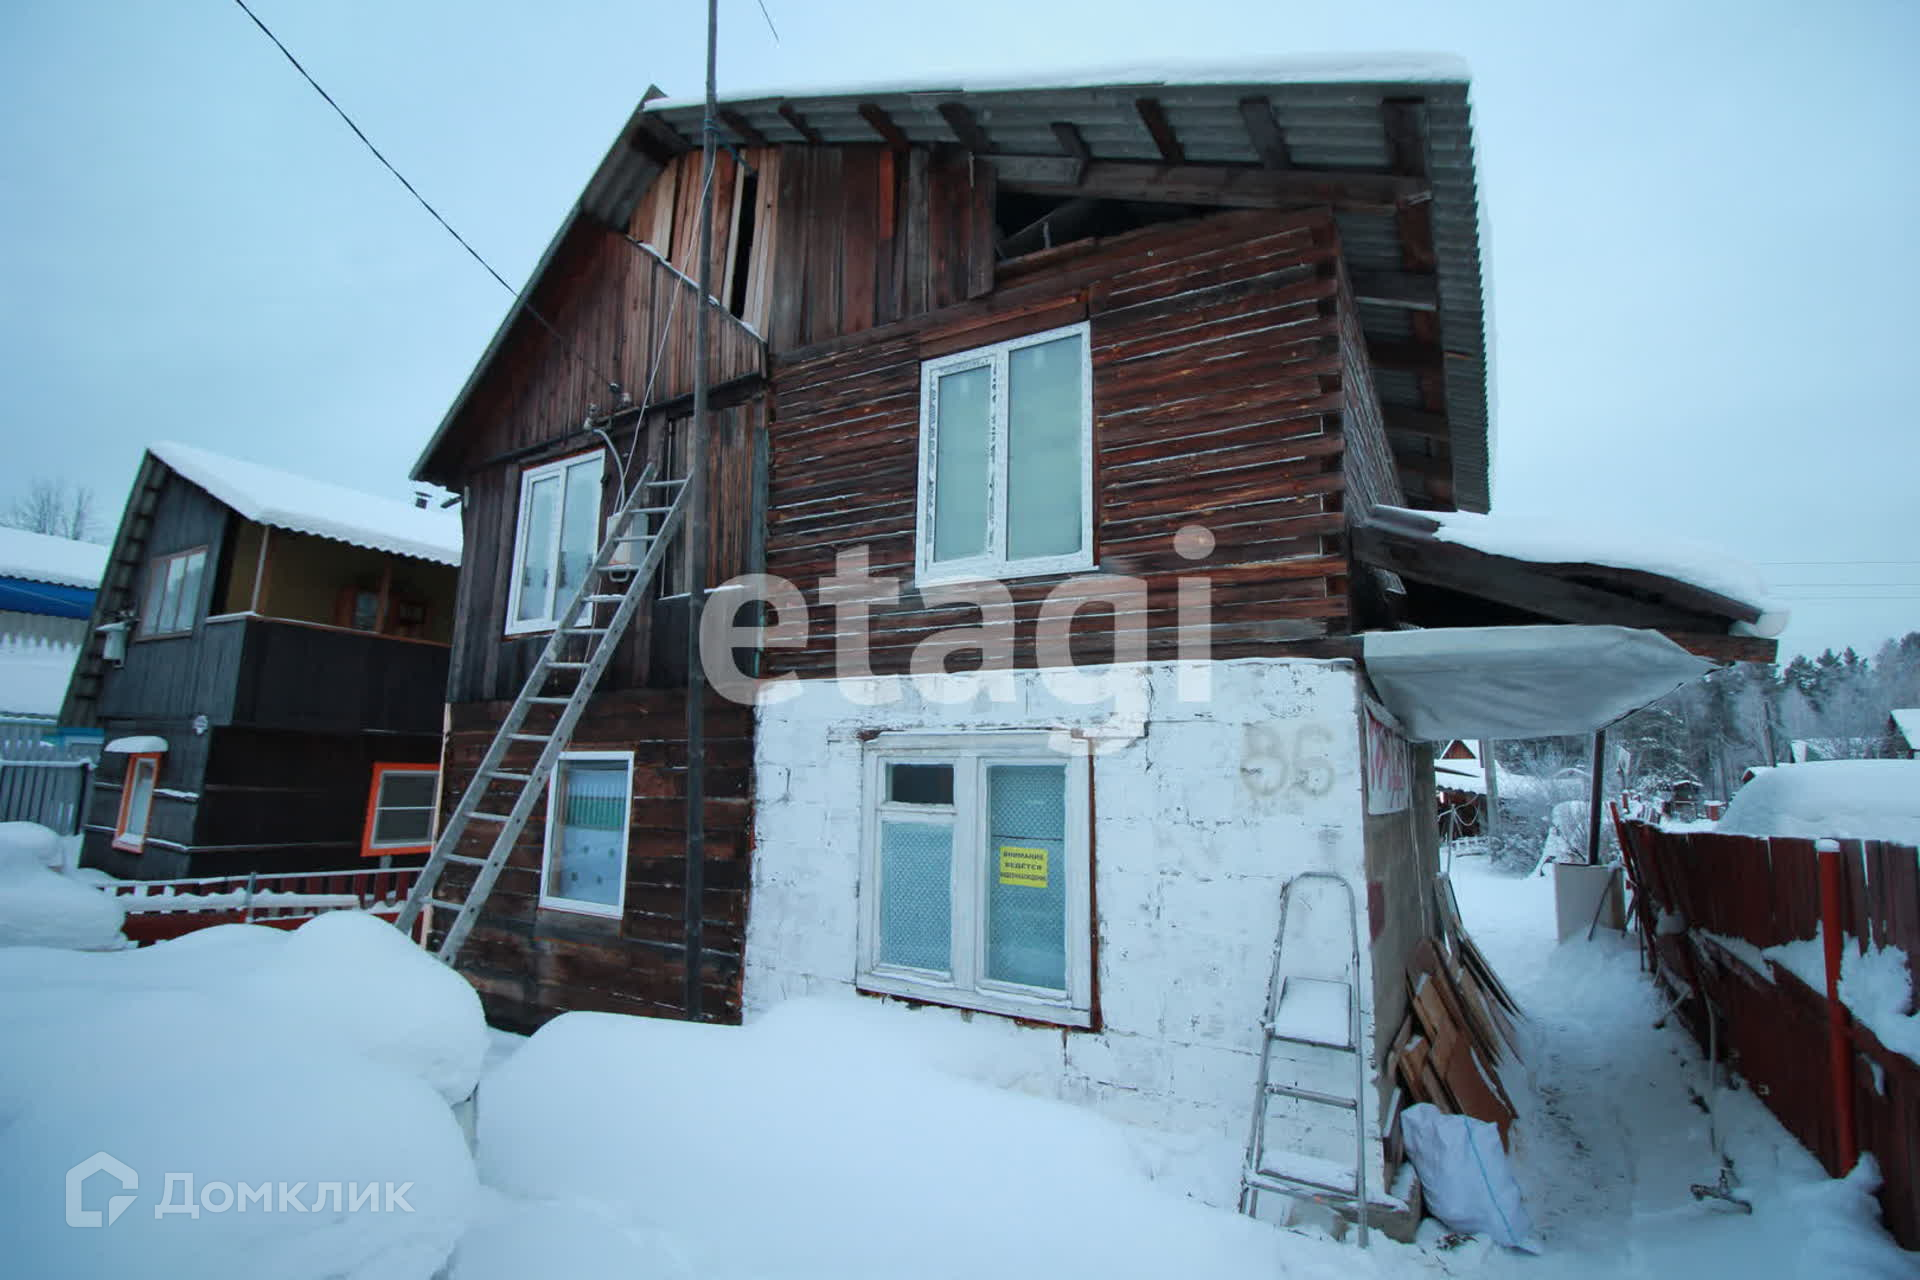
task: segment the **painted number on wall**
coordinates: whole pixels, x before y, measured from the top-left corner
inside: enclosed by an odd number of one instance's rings
[[[1331,732],[1324,725],[1310,724],[1284,730],[1270,725],[1254,724],[1245,727],[1241,773],[1243,784],[1257,796],[1270,797],[1292,792],[1316,797],[1326,795],[1334,784],[1334,767],[1326,752],[1332,740]]]

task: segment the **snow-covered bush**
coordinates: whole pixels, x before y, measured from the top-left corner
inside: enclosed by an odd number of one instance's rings
[[[424,1280],[442,1267],[471,1218],[478,1187],[465,1139],[447,1101],[473,1088],[486,1035],[472,988],[377,918],[344,911],[320,917],[292,933],[251,925],[221,926],[142,950],[97,955],[31,948],[0,953],[0,1240],[7,1240],[7,1274],[73,1277],[274,1277]],[[111,1209],[108,1197],[132,1196],[115,1221],[87,1230],[67,1225],[66,1174],[100,1152],[118,1163],[81,1186],[83,1209]],[[269,1201],[239,1197],[264,1187]]]
[[[80,950],[116,950],[127,945],[122,930],[125,912],[111,897],[79,879],[55,870],[64,861],[64,840],[49,828],[31,822],[0,822],[0,947],[50,947]]]

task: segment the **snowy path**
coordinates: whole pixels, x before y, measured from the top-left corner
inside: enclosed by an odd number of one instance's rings
[[[1862,1275],[1910,1275],[1911,1259],[1888,1257],[1886,1270],[1872,1268],[1872,1256],[1814,1260],[1823,1247],[1825,1223],[1810,1220],[1807,1186],[1831,1186],[1817,1164],[1744,1089],[1719,1093],[1719,1123],[1742,1190],[1756,1205],[1751,1217],[1692,1197],[1690,1184],[1716,1180],[1704,1100],[1707,1078],[1701,1056],[1676,1021],[1656,1029],[1662,1010],[1652,983],[1640,972],[1634,946],[1614,935],[1556,945],[1551,881],[1502,876],[1479,857],[1454,862],[1453,877],[1467,927],[1530,1017],[1524,1029],[1526,1061],[1506,1074],[1520,1111],[1515,1166],[1547,1252],[1539,1258],[1497,1254],[1444,1264],[1448,1271],[1586,1277],[1791,1277],[1844,1274],[1832,1266],[1851,1261]]]

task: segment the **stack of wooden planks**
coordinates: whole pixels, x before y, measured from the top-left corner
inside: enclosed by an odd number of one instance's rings
[[[1425,1102],[1454,1114],[1463,1114],[1497,1125],[1504,1144],[1517,1111],[1499,1079],[1499,1066],[1518,1051],[1515,1024],[1520,1009],[1463,927],[1448,881],[1442,876],[1439,888],[1446,948],[1427,938],[1414,949],[1407,971],[1411,1006],[1391,1045],[1387,1059],[1395,1077],[1395,1090],[1389,1105],[1388,1157],[1393,1164],[1401,1157],[1398,1116],[1404,1106]]]

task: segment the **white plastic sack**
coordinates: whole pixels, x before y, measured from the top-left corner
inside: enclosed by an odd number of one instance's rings
[[[1429,1211],[1454,1231],[1488,1235],[1501,1245],[1538,1253],[1531,1224],[1495,1125],[1463,1115],[1448,1114],[1424,1102],[1404,1109],[1400,1119],[1406,1150],[1421,1182]]]

